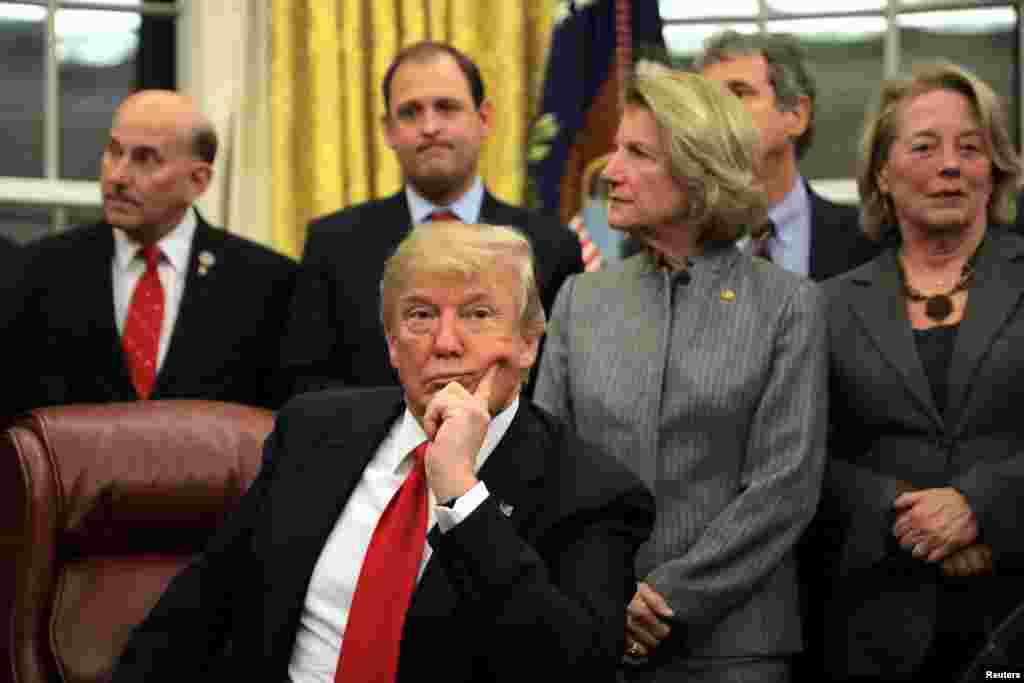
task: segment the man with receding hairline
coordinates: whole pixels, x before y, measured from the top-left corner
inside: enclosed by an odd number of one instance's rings
[[[752,116],[761,136],[759,177],[766,189],[774,231],[760,246],[750,243],[752,249],[786,269],[818,281],[843,273],[869,260],[877,253],[877,247],[861,233],[857,208],[834,203],[818,195],[800,174],[798,163],[814,140],[816,86],[799,44],[789,36],[781,34],[743,34],[729,30],[711,36],[696,59],[695,68],[703,77],[722,84],[740,99]]]
[[[24,273],[18,284],[18,308],[11,330],[19,362],[15,372],[15,390],[4,391],[9,412],[47,405],[170,398],[212,399],[276,407],[285,397],[278,369],[280,338],[296,272],[295,262],[262,246],[209,225],[192,205],[209,188],[218,139],[211,124],[192,99],[172,91],[148,90],[132,94],[117,107],[100,165],[104,221],[41,239],[25,248]]]
[[[653,526],[654,500],[639,480],[613,458],[583,444],[555,419],[519,396],[524,376],[535,361],[545,322],[527,239],[510,228],[449,222],[416,225],[382,269],[380,308],[389,360],[402,386],[306,393],[285,405],[267,442],[262,470],[228,522],[194,563],[177,577],[132,636],[113,676],[113,683],[212,680],[371,683],[442,680],[448,683],[493,683],[551,679],[612,683],[621,650],[624,607],[634,588],[633,556]]]
[[[382,120],[385,143],[394,151],[404,175],[404,188],[396,194],[349,207],[311,221],[282,355],[285,369],[295,377],[295,391],[339,385],[360,386],[394,385],[397,379],[388,364],[384,339],[377,317],[377,286],[384,261],[413,224],[435,219],[515,225],[523,230],[533,245],[542,300],[548,310],[560,285],[569,274],[583,271],[580,247],[573,234],[556,220],[501,202],[486,189],[478,173],[479,153],[495,122],[495,105],[487,99],[479,69],[468,56],[448,44],[426,41],[408,46],[395,57],[383,80],[382,91],[386,112]]]

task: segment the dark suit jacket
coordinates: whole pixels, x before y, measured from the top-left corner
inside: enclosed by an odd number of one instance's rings
[[[7,264],[16,256],[19,251],[18,245],[4,236],[0,235],[0,268],[6,269]]]
[[[379,286],[385,262],[411,227],[409,210],[404,191],[383,199],[367,202],[314,220],[310,225],[283,351],[283,367],[294,375],[296,392],[336,385],[365,386],[395,385],[398,380],[390,365],[379,314]],[[545,310],[549,312],[558,289],[567,276],[583,270],[580,246],[574,234],[556,220],[501,202],[485,191],[480,222],[517,226],[527,234],[533,247],[539,287]]]
[[[937,566],[914,560],[892,539],[892,504],[903,480],[916,488],[953,486],[965,496],[977,516],[982,541],[993,546],[997,575],[967,579],[973,608],[996,618],[1024,598],[1024,578],[1021,573],[1024,538],[1019,525],[1024,517],[1024,430],[1019,406],[1024,405],[1024,238],[991,227],[977,262],[977,274],[957,336],[948,373],[948,403],[941,415],[935,406],[905,310],[894,249],[890,249],[871,262],[824,285],[829,301],[828,317],[831,351],[830,455],[818,524],[833,542],[829,559],[832,582],[825,635],[827,670],[834,675],[894,677],[917,669],[931,642],[944,589],[953,582],[943,578]]]
[[[199,216],[181,304],[166,356],[158,374],[152,399],[183,398],[219,400],[276,407],[283,401],[284,387],[278,369],[280,342],[298,266],[290,259],[223,230],[213,228]],[[103,223],[79,227],[26,246],[25,271],[19,286],[19,308],[12,328],[18,349],[16,368],[17,386],[7,397],[12,412],[39,406],[87,402],[129,401],[137,398],[122,351],[113,305],[112,260],[115,246],[111,226]],[[216,261],[201,275],[198,258],[207,251]]]
[[[15,284],[20,281],[21,275],[22,250],[17,244],[0,235],[0,325],[0,330],[9,330],[8,325],[14,311]]]
[[[464,521],[446,534],[430,533],[434,552],[414,593],[403,630],[398,681],[442,680],[446,681],[611,680],[623,647],[625,606],[635,589],[632,561],[637,547],[648,537],[653,521],[653,500],[647,489],[612,458],[585,448],[555,419],[523,401],[511,426],[479,473],[492,495]],[[373,454],[404,406],[398,388],[330,391],[304,395],[284,406],[268,442],[263,468],[235,514],[213,539],[203,556],[177,577],[143,624],[135,632],[114,674],[114,683],[172,681],[219,680],[284,681],[308,585],[322,548]],[[500,511],[499,500],[514,507],[509,518]]]
[[[859,212],[858,207],[834,203],[820,196],[806,185],[811,207],[811,236],[809,270],[809,277],[816,281],[821,281],[846,272],[874,258],[879,253],[879,247],[864,235],[859,226]]]

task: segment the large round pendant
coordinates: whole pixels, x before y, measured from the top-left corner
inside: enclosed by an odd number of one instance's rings
[[[925,313],[929,318],[938,322],[942,321],[949,317],[953,311],[953,304],[951,298],[944,294],[927,297],[925,304]]]

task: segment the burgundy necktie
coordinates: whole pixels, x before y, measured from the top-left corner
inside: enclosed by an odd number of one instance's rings
[[[140,252],[146,262],[146,270],[135,286],[130,302],[122,336],[122,343],[134,387],[139,399],[148,399],[151,394],[156,377],[161,329],[164,317],[164,290],[158,274],[158,265],[163,254],[155,244],[143,248]]]
[[[386,507],[374,531],[362,564],[349,612],[334,683],[395,683],[402,629],[424,551],[428,511],[428,490],[424,462],[428,442],[424,442],[413,451],[415,460],[412,470]]]
[[[435,222],[438,221],[453,221],[460,222],[459,218],[455,213],[448,209],[445,209],[432,212],[429,217],[431,221]]]

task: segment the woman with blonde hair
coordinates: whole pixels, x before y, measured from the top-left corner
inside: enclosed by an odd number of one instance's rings
[[[815,510],[824,460],[826,372],[823,299],[817,285],[739,249],[735,240],[765,222],[767,201],[754,172],[759,133],[739,99],[703,77],[642,64],[629,87],[614,152],[603,174],[609,185],[609,224],[644,245],[640,254],[566,281],[553,308],[534,401],[571,424],[584,441],[617,455],[654,489],[659,507],[652,539],[641,547],[637,562],[638,588],[625,614],[626,650],[622,675],[629,681],[788,681],[790,657],[802,647],[793,545]]]
[[[966,70],[944,61],[920,65],[910,77],[884,82],[878,107],[867,116],[859,175],[864,229],[889,247],[872,262],[827,283],[831,381],[829,457],[819,530],[834,542],[825,652],[826,668],[836,680],[956,680],[1000,618],[1024,597],[1021,564],[1024,540],[1018,526],[1024,515],[1024,430],[1019,410],[1024,394],[1024,240],[1001,227],[1010,220],[1021,168],[1008,133],[1004,110],[990,87]]]

